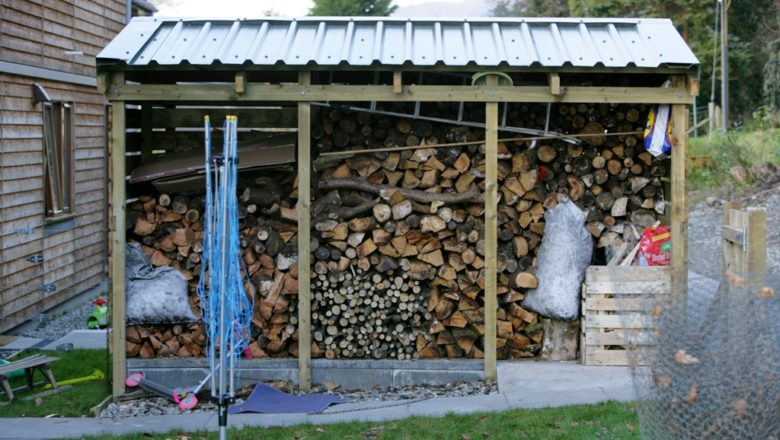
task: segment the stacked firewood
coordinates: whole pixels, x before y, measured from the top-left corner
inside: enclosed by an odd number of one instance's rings
[[[419,281],[410,278],[408,273],[390,276],[351,267],[346,271],[318,275],[313,284],[313,302],[312,313],[314,349],[313,356],[319,357],[323,355],[327,358],[393,358],[401,360],[414,358],[417,353],[414,342],[424,321],[431,318],[425,310],[425,294]],[[320,347],[325,347],[324,354]]]
[[[250,281],[245,287],[247,292],[253,296],[255,303],[250,349],[253,357],[282,356],[295,356],[297,352],[297,297],[298,291],[297,242],[297,219],[291,194],[294,177],[288,172],[265,175],[251,180],[250,185],[266,187],[265,191],[246,190],[240,195],[239,221],[242,256]],[[191,195],[158,194],[157,196],[142,196],[129,206],[129,212],[136,216],[128,239],[138,241],[154,266],[170,266],[178,268],[188,281],[190,305],[196,316],[200,316],[200,299],[197,293],[203,248],[203,221],[205,213],[205,198],[203,194]],[[140,344],[149,343],[153,349],[153,354],[135,348],[128,337],[128,356],[191,356],[198,356],[203,353],[191,346],[181,345],[175,349],[156,344],[145,335],[140,338]],[[176,326],[168,325],[128,326],[128,333],[146,335],[152,330],[163,335]],[[183,332],[195,338],[194,327],[184,325]]]
[[[126,331],[127,349],[126,353],[128,357],[137,357],[148,359],[160,356],[196,357],[204,355],[206,340],[206,336],[202,323],[193,323],[189,324],[159,325],[134,325],[128,326]]]
[[[322,155],[313,162],[312,249],[312,356],[332,358],[390,358],[399,359],[453,357],[481,358],[484,354],[484,285],[485,281],[484,194],[485,151],[481,129],[325,109],[319,113],[312,131],[318,151],[353,151],[341,156]],[[637,240],[642,227],[651,225],[664,210],[662,177],[667,173],[663,162],[654,159],[639,145],[646,108],[583,104],[553,106],[549,123],[544,105],[512,106],[506,118],[509,125],[586,135],[578,144],[556,139],[501,141],[498,150],[498,279],[497,342],[499,358],[533,357],[540,350],[542,337],[539,316],[521,306],[525,291],[536,286],[536,258],[544,231],[544,214],[566,195],[587,212],[587,225],[597,247],[611,253]],[[298,290],[296,189],[293,170],[242,178],[240,217],[243,254],[251,279],[247,289],[256,295],[251,350],[253,356],[297,356],[297,294]],[[154,265],[178,266],[189,280],[192,294],[197,286],[202,238],[203,196],[162,195],[141,198],[130,208],[138,214],[130,237],[142,242]],[[364,151],[376,147],[409,147],[392,151]],[[169,353],[147,340],[157,356]],[[190,295],[193,310],[199,308],[197,295]],[[467,107],[466,112],[479,112],[479,107]]]

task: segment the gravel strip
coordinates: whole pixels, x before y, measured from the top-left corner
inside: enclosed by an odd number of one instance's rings
[[[688,245],[689,251],[689,268],[693,271],[718,281],[722,280],[722,243],[721,238],[723,218],[723,202],[729,198],[722,199],[710,196],[707,203],[701,203],[690,208],[689,215]],[[767,269],[766,278],[767,284],[777,289],[780,285],[780,173],[747,191],[740,196],[733,197],[745,207],[765,208],[767,212],[767,234],[766,238],[767,256],[766,265]]]
[[[473,395],[484,395],[497,393],[497,385],[480,382],[458,382],[444,385],[427,385],[400,387],[378,388],[367,390],[348,390],[330,389],[325,385],[315,385],[312,390],[312,394],[331,394],[340,396],[349,403],[362,402],[376,402],[378,406],[381,402],[410,400],[410,402],[439,397],[459,397]],[[202,395],[201,402],[195,409],[183,411],[176,404],[169,400],[157,397],[148,397],[121,403],[111,403],[101,412],[100,417],[107,418],[140,417],[151,415],[165,415],[195,413],[207,413],[216,411],[216,405],[208,400],[207,395]],[[274,381],[271,385],[284,390],[290,389],[292,384]],[[248,395],[250,388],[244,388],[240,394],[244,396]],[[245,402],[244,398],[236,398],[235,405]]]
[[[91,300],[69,311],[63,312],[56,314],[41,314],[32,320],[39,323],[35,328],[20,333],[21,336],[29,337],[47,340],[56,340],[68,334],[71,330],[86,329],[86,322],[94,308]]]

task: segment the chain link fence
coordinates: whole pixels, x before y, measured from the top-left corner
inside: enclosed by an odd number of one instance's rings
[[[626,329],[645,327],[642,331],[624,331],[629,363],[632,372],[643,439],[780,439],[780,298],[771,287],[745,285],[734,280],[724,280],[719,284],[694,276],[689,282],[688,296],[679,297],[669,294],[651,295],[640,301],[641,312],[637,314],[637,297],[629,295],[616,295],[616,305],[633,311],[623,314]]]

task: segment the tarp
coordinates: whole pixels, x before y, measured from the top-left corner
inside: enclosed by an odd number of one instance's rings
[[[285,393],[265,384],[257,384],[248,399],[244,403],[229,407],[229,413],[234,414],[247,412],[262,413],[314,413],[321,412],[329,406],[335,404],[346,403],[343,399],[338,396],[325,394],[309,394],[296,396]]]
[[[240,170],[272,166],[294,162],[297,133],[290,133],[275,136],[238,146],[238,155],[239,159],[238,168]],[[202,173],[204,169],[205,158],[203,148],[196,151],[167,154],[136,167],[131,174],[129,183],[133,184],[148,181]]]

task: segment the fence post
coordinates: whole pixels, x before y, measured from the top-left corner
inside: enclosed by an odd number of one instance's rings
[[[762,208],[752,208],[742,209],[737,202],[725,202],[724,207],[724,218],[722,236],[724,273],[730,273],[737,276],[739,281],[743,281],[755,286],[763,286],[766,263],[766,210]]]

